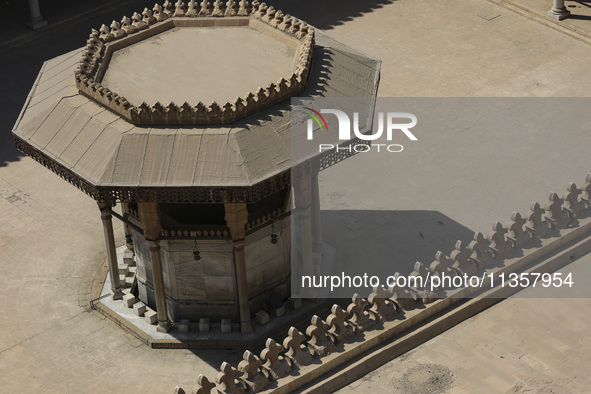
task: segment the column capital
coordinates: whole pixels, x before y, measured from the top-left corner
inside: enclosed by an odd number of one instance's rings
[[[246,235],[246,231],[245,227],[248,220],[248,212],[247,207],[245,203],[224,203],[225,213],[225,220],[227,225],[230,230],[231,237],[234,242],[244,241]]]
[[[99,208],[101,211],[112,207],[114,206],[113,204],[106,202],[97,202],[97,204]]]
[[[151,203],[138,203],[138,209],[141,223],[142,223],[144,231],[144,236],[147,241],[157,241],[160,237],[161,229],[160,216],[160,212],[158,204],[149,202]]]

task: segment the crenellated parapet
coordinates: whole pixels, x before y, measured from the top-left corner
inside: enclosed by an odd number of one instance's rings
[[[180,1],[173,3],[166,1],[161,5],[157,4],[150,10],[146,8],[141,14],[135,12],[131,18],[125,16],[120,22],[114,21],[108,26],[103,24],[98,31],[93,29],[82,54],[75,76],[78,90],[136,125],[205,125],[228,124],[279,103],[302,92],[307,84],[315,41],[314,28],[305,22],[257,1],[203,1],[199,3],[193,0],[187,3]],[[280,40],[292,42],[297,47],[292,71],[275,81],[226,102],[142,103],[130,103],[126,98],[104,86],[101,82],[113,52],[175,27],[221,27],[225,26],[249,26]]]
[[[390,288],[376,287],[366,299],[356,293],[346,309],[335,303],[325,320],[314,314],[304,334],[294,327],[290,328],[284,340],[279,343],[269,337],[259,357],[247,350],[237,368],[223,362],[216,379],[217,387],[201,374],[192,392],[197,393],[223,392],[234,393],[257,392],[290,392],[359,355],[381,342],[393,337],[421,321],[418,316],[423,315],[425,320],[464,297],[473,296],[478,289],[460,288],[452,289],[438,288],[434,289],[419,280],[413,284],[400,284],[396,279]],[[561,237],[568,238],[566,231],[584,230],[588,237],[591,226],[591,173],[588,173],[582,189],[570,182],[563,198],[552,192],[544,208],[537,202],[531,203],[530,212],[525,218],[517,212],[513,212],[507,225],[495,221],[489,236],[476,232],[469,246],[458,240],[449,256],[440,251],[436,253],[434,261],[428,266],[420,262],[415,263],[413,272],[407,277],[430,278],[444,275],[453,276],[473,275],[487,277],[501,273],[516,272],[527,267],[523,261],[532,262],[531,256],[553,253],[564,244]],[[524,249],[537,245],[543,239],[542,246],[537,246],[527,254]]]

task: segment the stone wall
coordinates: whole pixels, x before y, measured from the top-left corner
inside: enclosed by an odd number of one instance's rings
[[[199,239],[196,244],[202,258],[198,261],[194,260],[195,243],[194,239],[164,239],[160,242],[162,266],[168,310],[171,320],[176,321],[183,319],[195,322],[204,317],[209,318],[214,322],[224,319],[239,320],[239,315],[233,254],[232,240]],[[290,293],[290,219],[287,217],[247,235],[245,248],[251,315],[260,310],[266,298],[266,292],[273,288],[280,292],[284,298],[288,298]],[[136,258],[139,299],[153,309],[156,307],[153,286],[153,279],[148,246],[141,233],[134,231],[133,236]],[[272,234],[277,235],[276,239],[277,243],[272,243]]]
[[[265,227],[247,236],[245,249],[247,277],[249,289],[250,309],[252,314],[262,309],[263,303],[266,298],[266,292],[271,289],[276,289],[286,300],[290,295],[290,275],[291,265],[290,244],[291,240],[290,231],[290,217],[276,221],[274,225]],[[277,234],[277,244],[272,244],[272,234]]]

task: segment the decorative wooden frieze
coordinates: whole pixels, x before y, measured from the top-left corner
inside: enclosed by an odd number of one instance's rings
[[[17,149],[41,164],[94,199],[99,202],[108,202],[113,204],[117,202],[150,202],[173,203],[193,203],[256,202],[269,195],[285,189],[291,187],[291,171],[286,171],[250,187],[123,187],[97,186],[50,158],[45,154],[34,148],[18,136],[13,135],[15,145]]]

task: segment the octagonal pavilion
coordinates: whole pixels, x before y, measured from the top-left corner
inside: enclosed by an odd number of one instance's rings
[[[380,63],[317,32],[310,25],[258,2],[197,2],[166,3],[92,31],[85,47],[45,62],[12,132],[19,149],[95,199],[102,214],[109,264],[111,294],[114,299],[123,297],[112,224],[112,214],[125,221],[126,243],[135,256],[138,299],[157,311],[159,331],[169,331],[171,321],[227,318],[240,322],[241,333],[251,332],[254,313],[261,309],[269,289],[276,289],[285,300],[290,294],[290,211],[294,205],[306,211],[319,210],[317,173],[309,173],[292,192],[290,149],[290,98],[295,96],[340,97],[376,97]],[[319,223],[305,222],[300,225],[307,243],[302,249],[303,261],[311,261],[319,251],[309,233],[319,230]],[[122,204],[122,216],[113,211],[115,204]],[[301,215],[306,222],[319,215]]]

